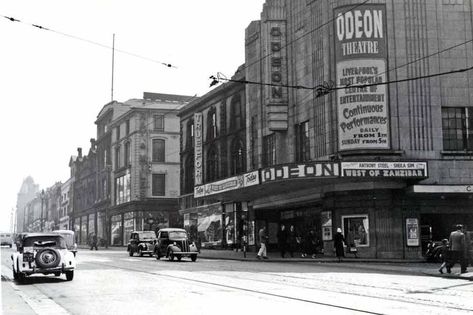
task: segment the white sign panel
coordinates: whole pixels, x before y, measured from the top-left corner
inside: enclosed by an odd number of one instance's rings
[[[389,177],[412,178],[424,178],[428,177],[427,162],[341,162],[342,177]]]
[[[195,187],[194,190],[194,197],[197,198],[220,193],[233,190],[256,185],[260,183],[259,179],[259,175],[258,171],[255,171],[241,175],[232,177],[222,180]]]

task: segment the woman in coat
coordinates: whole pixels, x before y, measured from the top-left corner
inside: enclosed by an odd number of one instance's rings
[[[344,236],[343,236],[341,228],[337,228],[337,232],[334,236],[334,246],[336,254],[340,262],[342,257],[344,257],[344,246],[342,245],[346,244],[346,242]]]

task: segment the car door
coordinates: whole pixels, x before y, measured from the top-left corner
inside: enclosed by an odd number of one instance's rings
[[[168,232],[166,231],[161,231],[158,237],[159,237],[158,241],[160,253],[163,255],[166,255],[167,245],[168,247],[169,241]]]

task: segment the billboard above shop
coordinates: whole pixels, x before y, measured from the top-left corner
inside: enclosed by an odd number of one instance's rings
[[[205,184],[194,188],[194,197],[197,198],[203,197],[216,194],[225,192],[256,185],[260,184],[259,175],[259,171],[255,171],[247,173],[241,175],[228,178],[218,181],[210,183]]]
[[[341,162],[341,176],[346,177],[387,177],[391,178],[395,177],[402,178],[424,178],[428,177],[427,162]]]

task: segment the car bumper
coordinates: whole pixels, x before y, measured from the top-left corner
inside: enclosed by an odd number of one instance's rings
[[[75,269],[75,267],[73,266],[67,266],[63,264],[62,266],[58,266],[58,267],[44,269],[35,267],[22,269],[20,272],[21,273],[28,275],[39,273],[45,274],[50,273],[55,273],[59,272],[63,273],[67,271],[71,271]]]
[[[174,255],[187,256],[196,255],[199,253],[197,252],[174,252]]]

